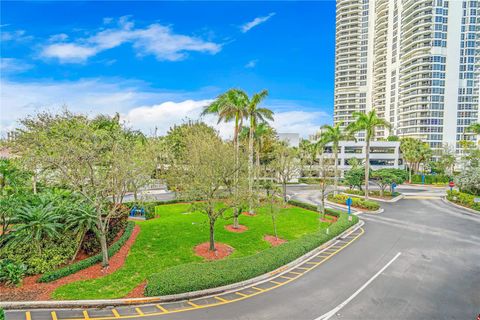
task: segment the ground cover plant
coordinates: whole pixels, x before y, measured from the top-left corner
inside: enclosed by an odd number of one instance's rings
[[[327,199],[332,202],[343,205],[346,205],[346,201],[349,197],[352,199],[352,207],[371,211],[375,211],[379,209],[380,205],[376,201],[363,199],[354,197],[350,197],[351,196],[343,194],[339,194],[335,195],[332,194],[328,195]]]
[[[105,277],[92,280],[71,283],[57,289],[52,296],[56,299],[81,299],[118,298],[126,295],[150,276],[170,267],[193,262],[200,263],[204,260],[194,254],[193,247],[208,240],[209,225],[207,216],[199,212],[191,212],[191,204],[169,204],[157,208],[160,218],[137,222],[142,230],[131,250],[124,266],[116,272]],[[233,233],[225,230],[225,226],[232,223],[231,219],[218,219],[216,226],[215,238],[217,242],[227,244],[234,248],[234,253],[224,260],[227,260],[254,255],[269,248],[270,244],[263,240],[264,234],[274,234],[271,218],[267,207],[261,206],[255,216],[240,216],[240,223],[248,227],[248,231],[241,233]],[[325,228],[330,224],[320,221],[317,213],[297,207],[290,206],[281,209],[276,218],[276,225],[279,238],[291,241]]]

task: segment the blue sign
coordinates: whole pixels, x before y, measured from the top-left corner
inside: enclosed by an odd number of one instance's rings
[[[348,213],[350,216],[351,212],[351,206],[353,202],[352,198],[351,197],[347,198],[346,203],[346,204],[348,207]]]
[[[397,185],[394,181],[391,185],[392,191],[393,194],[395,191],[395,189]]]

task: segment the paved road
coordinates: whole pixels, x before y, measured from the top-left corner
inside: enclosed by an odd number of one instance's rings
[[[330,319],[475,319],[480,312],[480,217],[468,215],[438,199],[424,199],[418,198],[391,204],[382,204],[386,211],[379,215],[360,215],[365,222],[365,233],[331,259],[299,278],[275,289],[232,303],[184,312],[151,316],[132,313],[132,318],[167,319],[303,319],[309,320]],[[316,201],[315,192],[297,187],[296,197]],[[89,311],[90,317],[95,314]]]

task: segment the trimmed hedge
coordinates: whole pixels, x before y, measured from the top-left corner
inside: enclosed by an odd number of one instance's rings
[[[90,257],[73,264],[66,266],[62,268],[51,271],[44,274],[38,279],[38,282],[50,282],[64,277],[77,272],[81,270],[85,269],[102,261],[102,253],[98,254]],[[135,224],[134,222],[129,221],[124,232],[120,238],[112,245],[108,249],[108,253],[109,257],[111,257],[118,252],[130,237],[133,231]]]
[[[425,184],[443,184],[448,183],[451,179],[451,177],[446,175],[438,174],[431,174],[429,175],[425,175]],[[422,182],[422,175],[418,174],[414,174],[416,175],[412,175],[412,183],[419,184],[423,183]]]
[[[288,204],[306,209],[312,211],[318,212],[318,207],[315,205],[299,201],[295,200],[290,200],[289,199]],[[332,216],[334,216],[338,218],[340,217],[340,211],[332,210],[331,210],[327,208],[326,211],[328,211],[328,214]]]
[[[320,178],[314,177],[301,177],[303,178],[299,178],[298,181],[299,183],[312,184],[316,184],[320,183]]]
[[[254,255],[240,258],[201,263],[190,263],[172,267],[148,277],[145,292],[145,296],[156,296],[183,293],[223,286],[247,280],[264,274],[274,270],[302,256],[343,232],[351,226],[358,222],[358,217],[352,215],[352,221],[348,221],[348,213],[327,209],[328,213],[340,217],[337,222],[329,227],[329,235],[326,234],[324,229],[278,246],[267,249]],[[301,207],[316,211],[316,206],[302,204]],[[296,204],[296,201],[290,201],[290,204]]]
[[[341,194],[333,195],[331,194],[327,196],[327,199],[332,202],[339,204],[346,205],[346,200],[350,197],[352,200],[352,207],[363,209],[371,211],[375,211],[379,209],[380,207],[379,203],[375,201],[359,198],[348,196],[350,195]]]
[[[473,199],[477,197],[476,196],[471,194],[466,193],[457,191],[458,190],[454,190],[452,191],[447,191],[447,198],[448,200],[460,205],[467,207],[480,212],[480,203],[475,203]]]
[[[364,196],[365,194],[365,192],[363,191],[351,189],[348,189],[343,191],[345,193]],[[395,191],[393,194],[389,191],[385,190],[383,193],[383,196],[386,197],[395,197],[400,195],[400,193]],[[380,196],[380,191],[378,190],[369,190],[369,196]]]

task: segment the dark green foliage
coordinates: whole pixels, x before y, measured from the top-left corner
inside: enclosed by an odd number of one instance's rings
[[[361,199],[362,198],[351,197],[352,201],[352,207],[363,209],[371,211],[375,211],[379,209],[380,205],[376,202],[371,200]],[[335,195],[331,194],[329,195],[328,195],[327,199],[332,202],[344,205],[346,205],[346,200],[351,196],[343,194],[338,194],[334,196]]]
[[[38,279],[38,282],[50,282],[69,275],[89,267],[93,265],[102,261],[102,255],[101,253],[78,262],[56,270],[46,273]],[[129,238],[133,231],[135,225],[134,222],[128,222],[124,232],[120,238],[112,245],[108,249],[108,253],[109,257],[110,257],[117,253],[126,242]]]
[[[441,184],[448,183],[451,179],[451,177],[446,175],[434,174],[436,175],[425,175],[425,184]],[[412,183],[421,184],[422,182],[422,175],[418,174],[416,174],[412,176]]]
[[[286,243],[276,247],[269,248],[255,255],[234,259],[221,260],[207,263],[192,263],[179,265],[165,270],[150,276],[145,290],[145,296],[155,296],[181,293],[207,289],[231,284],[253,278],[276,269],[294,260],[324,243],[341,233],[351,226],[358,222],[358,218],[354,215],[352,221],[348,221],[347,213],[327,210],[329,214],[335,212],[341,216],[336,223],[330,226],[328,235],[323,230]]]
[[[302,177],[304,178],[299,178],[298,181],[299,183],[312,184],[319,184],[321,179],[316,177]]]
[[[126,211],[122,211],[119,216],[111,219],[109,224],[109,228],[107,236],[107,244],[110,245],[114,240],[118,233],[126,227],[127,223],[128,215],[126,212],[128,212],[128,207]],[[89,255],[97,253],[101,250],[100,243],[97,235],[93,231],[89,231],[85,236],[84,240],[82,244],[82,249],[85,253]]]
[[[343,191],[345,193],[355,195],[359,195],[364,196],[365,194],[365,192],[363,191],[351,189],[348,189]],[[396,197],[400,195],[400,193],[395,191],[393,194],[389,191],[384,191],[383,194],[383,196],[388,197]],[[377,190],[370,190],[369,192],[369,196],[373,197],[380,196],[380,192]]]
[[[0,260],[0,283],[4,283],[8,286],[16,286],[20,285],[26,273],[27,267],[22,263],[16,263],[7,259],[2,259],[4,260]]]
[[[365,179],[365,169],[363,168],[357,168],[353,169],[354,168],[351,169],[345,173],[344,180],[345,184],[353,187],[357,187],[360,191],[361,189]]]
[[[447,191],[447,198],[448,200],[466,207],[476,210],[480,212],[480,203],[473,202],[476,197],[475,195],[470,194],[454,190],[452,191]]]
[[[5,316],[4,311],[1,307],[0,309],[0,320],[5,320]]]
[[[299,207],[309,210],[313,211],[318,212],[317,206],[312,204],[307,203],[295,200],[290,200],[289,199],[288,204]],[[329,209],[325,209],[327,210],[327,214],[332,215],[330,216],[340,217],[340,211]]]

